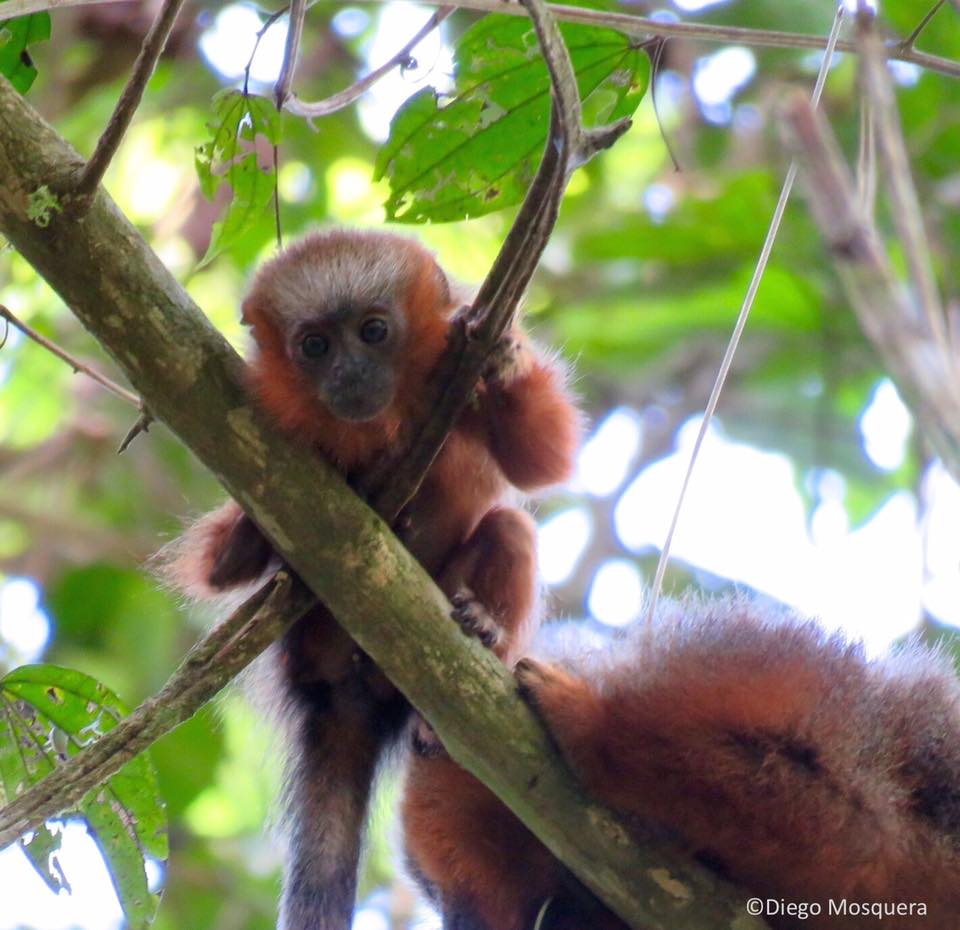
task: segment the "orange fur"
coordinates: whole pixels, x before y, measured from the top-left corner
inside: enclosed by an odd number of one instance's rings
[[[159,564],[160,572],[171,587],[193,598],[202,600],[216,597],[220,592],[209,583],[217,554],[223,549],[231,530],[243,512],[234,500],[228,500],[216,510],[206,514],[187,529],[185,533],[155,557]]]
[[[820,902],[824,913],[803,920],[783,915],[768,918],[772,928],[953,930],[960,912],[960,685],[947,661],[918,647],[886,660],[868,662],[861,650],[795,616],[772,617],[767,609],[745,600],[665,605],[650,639],[641,629],[596,654],[560,653],[557,664],[525,659],[517,668],[521,685],[584,787],[627,818],[673,836],[686,851],[757,895],[794,902]],[[555,896],[545,928],[621,928],[612,914],[587,916],[570,893],[571,879],[522,825],[487,790],[447,759],[419,758],[412,763],[403,807],[408,850],[415,869],[445,908],[447,926],[484,930],[525,930],[545,897]],[[928,914],[878,917],[829,914],[829,899],[859,902],[925,902]]]
[[[243,320],[252,327],[255,348],[249,364],[249,383],[255,396],[280,427],[325,455],[349,477],[405,446],[410,425],[424,414],[428,383],[446,347],[449,328],[460,301],[431,255],[413,241],[383,233],[337,230],[305,237],[261,268],[243,305]],[[566,392],[562,372],[537,355],[524,341],[511,372],[496,367],[477,389],[477,400],[455,425],[401,521],[403,542],[450,595],[469,592],[504,632],[498,653],[507,660],[522,652],[535,626],[535,536],[529,516],[505,506],[512,484],[529,490],[560,481],[570,473],[578,440],[579,417]],[[278,648],[280,678],[296,747],[289,774],[290,848],[280,923],[282,930],[335,930],[348,927],[362,824],[375,763],[406,717],[406,704],[321,606],[293,626]],[[304,331],[335,332],[342,341],[356,338],[355,314],[389,317],[390,337],[373,369],[364,368],[363,388],[386,372],[394,376],[380,412],[365,420],[340,418],[321,398],[317,372],[300,353]],[[231,503],[198,524],[175,552],[167,574],[191,593],[207,596],[216,587],[248,581],[271,564],[258,529]]]

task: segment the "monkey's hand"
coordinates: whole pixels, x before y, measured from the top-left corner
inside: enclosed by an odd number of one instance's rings
[[[557,664],[542,662],[526,657],[519,660],[513,668],[519,694],[541,720],[545,727],[566,755],[572,740],[580,729],[586,729],[585,737],[595,740],[596,734],[590,732],[596,721],[601,719],[600,707],[602,700],[589,681]]]
[[[518,326],[513,326],[511,330],[504,334],[495,346],[487,360],[483,373],[484,382],[489,389],[506,388],[527,374],[535,363],[526,333]]]

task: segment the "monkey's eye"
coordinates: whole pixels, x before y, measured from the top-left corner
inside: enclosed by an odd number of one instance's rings
[[[327,352],[329,347],[328,340],[324,336],[317,334],[309,334],[304,337],[301,342],[301,351],[306,358],[315,359],[322,357]]]
[[[378,317],[371,317],[362,324],[360,330],[360,337],[365,343],[374,344],[382,342],[388,336],[388,325],[386,321]]]

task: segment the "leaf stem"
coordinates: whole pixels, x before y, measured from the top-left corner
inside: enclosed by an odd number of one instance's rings
[[[680,514],[698,457],[718,404],[720,396],[765,272],[797,174],[797,165],[795,159],[789,165],[761,251],[706,406],[662,549],[648,600],[646,619],[648,635],[652,630],[652,624]],[[820,100],[843,20],[844,6],[840,3],[837,8],[832,28],[828,37],[826,49],[811,97],[811,106],[816,107]]]

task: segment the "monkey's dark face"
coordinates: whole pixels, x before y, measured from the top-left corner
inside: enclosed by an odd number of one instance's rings
[[[298,320],[288,334],[287,350],[292,360],[304,373],[316,390],[320,399],[338,419],[361,422],[373,419],[385,411],[393,401],[397,388],[398,357],[404,345],[406,330],[406,316],[395,306],[385,301],[372,304],[344,302],[332,308]]]

